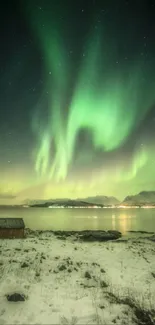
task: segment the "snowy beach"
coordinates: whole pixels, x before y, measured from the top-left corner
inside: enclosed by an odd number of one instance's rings
[[[80,241],[74,236],[57,236],[53,233],[47,232],[28,231],[25,239],[6,239],[0,240],[0,324],[61,324],[65,325],[86,324],[145,324],[150,325],[155,323],[155,235],[146,238],[142,238],[139,233],[136,238],[120,239],[112,241],[96,242],[84,242]],[[19,293],[24,296],[25,301],[16,302],[8,301],[7,296],[15,293]]]

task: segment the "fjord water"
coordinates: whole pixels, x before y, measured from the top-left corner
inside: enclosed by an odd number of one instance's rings
[[[110,208],[104,209],[63,209],[37,208],[14,208],[11,207],[7,208],[0,208],[0,218],[10,217],[23,218],[25,223],[25,226],[33,230],[73,230],[77,231],[84,230],[118,230],[125,234],[128,230],[137,231],[151,231],[155,232],[155,209],[108,209]]]

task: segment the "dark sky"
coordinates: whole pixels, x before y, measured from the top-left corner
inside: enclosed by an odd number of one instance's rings
[[[35,0],[15,1],[2,1],[0,15],[1,32],[0,89],[0,182],[1,203],[20,202],[26,199],[60,197],[82,197],[92,195],[113,195],[121,198],[143,190],[155,190],[155,53],[155,1],[122,1],[99,1],[92,0],[88,1],[50,0],[39,1]]]

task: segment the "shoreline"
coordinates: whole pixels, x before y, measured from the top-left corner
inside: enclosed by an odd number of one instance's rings
[[[137,325],[155,325],[155,309],[154,305],[155,285],[155,246],[154,235],[149,237],[148,234],[144,234],[146,238],[139,236],[124,241],[122,236],[115,240],[101,241],[87,241],[79,239],[73,232],[67,232],[65,239],[59,238],[60,232],[50,231],[33,231],[26,229],[27,233],[27,237],[23,239],[0,239],[0,324],[8,325],[10,324],[57,324],[66,325],[97,324]],[[25,297],[25,301],[15,302],[11,302],[7,300],[7,296],[14,293],[19,293]]]
[[[110,230],[106,231],[102,230],[81,230],[77,231],[73,230],[34,230],[29,228],[25,228],[25,235],[28,236],[39,236],[43,234],[48,235],[50,234],[55,236],[58,239],[66,240],[66,239],[70,238],[74,239],[74,241],[97,242],[105,242],[109,241],[118,242],[122,241],[121,242],[136,238],[148,239],[152,241],[155,241],[155,232],[139,230],[139,231],[132,230],[128,230],[125,234],[123,234],[119,231],[115,230]]]
[[[98,241],[100,242],[105,241],[115,240],[121,238],[122,236],[121,232],[114,230],[110,230],[106,231],[102,230],[85,230],[77,231],[71,230],[73,231],[67,230],[31,230],[30,228],[26,228],[25,231],[26,236],[32,235],[37,236],[44,234],[50,234],[55,236],[59,239],[64,239],[64,240],[70,237],[72,238],[73,237],[75,241],[85,241],[89,242]]]

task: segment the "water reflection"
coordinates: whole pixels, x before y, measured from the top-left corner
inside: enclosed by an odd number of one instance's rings
[[[122,233],[124,233],[129,229],[131,229],[131,219],[127,215],[123,213],[124,214],[120,214],[120,217],[119,215],[118,219],[120,223],[120,226],[119,224]]]
[[[115,219],[116,217],[114,213],[112,216],[112,230],[117,230],[116,227],[116,220]]]
[[[36,208],[31,208],[27,209],[21,208],[15,209],[17,208],[8,209],[0,209],[0,217],[18,217],[23,218],[26,226],[32,229],[49,230],[47,229],[58,230],[107,230],[111,229],[114,230],[118,230],[124,233],[129,230],[136,230],[155,231],[155,209],[127,209],[126,211],[121,209],[58,209]]]

